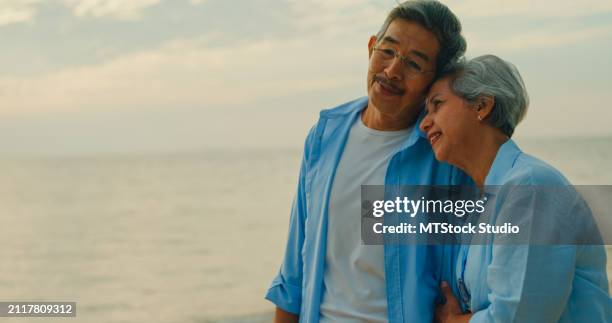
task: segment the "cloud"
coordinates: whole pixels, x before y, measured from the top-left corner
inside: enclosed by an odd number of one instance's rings
[[[36,6],[41,0],[4,0],[0,2],[0,26],[31,21],[34,17],[36,13]]]
[[[477,18],[494,18],[504,16],[519,16],[535,18],[562,18],[579,17],[612,12],[612,1],[592,0],[577,1],[573,0],[554,0],[545,1],[523,0],[449,0],[444,2],[450,9],[462,19]],[[363,0],[313,0],[309,1],[293,0],[287,0],[299,13],[306,17],[302,22],[315,21],[323,23],[346,22],[344,18],[352,17],[351,25],[362,25],[366,22],[359,18],[372,17],[377,24],[381,24],[387,12],[397,5],[398,1],[392,0],[381,1]]]
[[[382,24],[387,14],[396,4],[392,1],[385,2],[365,0],[313,0],[309,1],[289,0],[290,10],[293,15],[291,22],[300,32],[318,33],[322,37],[336,37],[351,34],[359,33],[364,38],[376,33]]]
[[[536,18],[562,18],[579,17],[597,14],[612,12],[612,2],[599,0],[584,0],[580,1],[570,0],[544,1],[522,0],[515,0],[511,1],[503,0],[454,0],[445,2],[461,19],[470,18],[490,18],[504,16],[520,16]]]
[[[62,0],[61,3],[69,8],[75,16],[80,18],[91,17],[95,18],[104,17],[110,17],[125,20],[134,20],[140,18],[142,10],[159,3],[164,0]],[[36,16],[39,6],[43,4],[43,0],[0,0],[0,26],[32,21]],[[205,0],[193,0],[192,1],[202,2]]]
[[[84,17],[92,17],[96,18],[101,17],[111,17],[126,20],[132,20],[140,18],[142,10],[151,6],[158,4],[161,0],[64,0],[65,5],[72,9],[75,16],[83,18]]]
[[[594,39],[608,39],[612,33],[612,25],[605,26],[585,27],[581,29],[567,30],[560,28],[542,27],[542,29],[525,31],[519,30],[504,37],[492,37],[484,33],[470,33],[466,34],[466,39],[468,40],[470,53],[509,52],[518,52],[528,50],[551,48],[561,47]]]
[[[507,39],[502,43],[500,45],[501,48],[512,50],[524,49],[547,48],[562,46],[571,44],[596,38],[600,38],[612,34],[612,26],[604,26],[602,27],[594,27],[564,32],[549,30],[543,30],[514,36]]]
[[[210,35],[206,37],[169,42],[155,49],[127,55],[102,64],[67,69],[50,74],[32,77],[0,77],[0,114],[16,114],[91,109],[161,107],[196,107],[211,108],[230,105],[243,105],[260,100],[279,98],[297,94],[328,90],[363,83],[367,61],[366,50],[360,57],[357,50],[344,43],[346,51],[342,49],[323,53],[314,44],[318,42],[311,36],[289,41],[274,40],[233,44],[226,47],[209,47],[218,36]],[[322,65],[315,59],[301,60],[297,57],[323,57],[327,60]],[[317,41],[323,46],[331,46],[326,41]]]
[[[249,40],[222,46],[224,35],[216,34],[167,42],[148,50],[127,54],[99,64],[76,67],[67,67],[57,72],[26,77],[0,77],[0,113],[27,113],[35,111],[57,111],[81,109],[169,106],[214,107],[246,104],[250,101],[262,100],[339,88],[361,88],[365,75],[367,63],[366,39],[379,28],[392,2],[380,6],[370,5],[364,0],[319,1],[307,4],[294,0],[287,21],[296,23],[298,37],[282,39]],[[597,38],[612,33],[612,27],[594,27],[570,32],[552,28],[526,33],[517,32],[513,34],[492,38],[481,32],[468,37],[471,56],[475,48],[502,55],[507,51],[539,47],[564,46],[585,39]],[[101,6],[104,1],[78,1],[82,5],[87,2],[91,9],[95,5]],[[141,9],[147,3],[152,6],[154,1],[134,1],[133,6],[139,3]],[[353,14],[360,18],[351,23]],[[302,18],[293,20],[293,14]],[[76,11],[77,1],[73,1]]]
[[[553,21],[544,22],[534,27],[517,26],[510,30],[502,28],[498,29],[499,33],[491,34],[491,30],[481,28],[482,24],[477,25],[480,29],[463,29],[469,42],[469,52],[489,51],[493,49],[503,51],[520,51],[525,49],[558,47],[609,35],[612,27],[608,25],[600,26],[576,25],[574,29],[568,30],[566,21],[573,18],[585,20],[585,16],[612,12],[612,1],[588,0],[578,2],[569,0],[549,1],[518,0],[512,1],[492,0],[457,0],[445,2],[467,27],[477,19],[483,18],[502,24],[498,19],[511,19],[518,17],[532,21],[550,17]],[[382,24],[387,13],[397,4],[394,0],[375,2],[367,0],[314,0],[307,2],[295,0],[288,0],[294,17],[291,21],[299,32],[319,33],[320,37],[336,38],[341,37],[366,37],[375,33]],[[558,19],[556,25],[553,19]]]

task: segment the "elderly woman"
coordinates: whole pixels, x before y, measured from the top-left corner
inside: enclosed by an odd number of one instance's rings
[[[461,246],[456,271],[458,296],[453,295],[447,282],[442,284],[441,289],[447,301],[436,308],[436,318],[439,322],[612,322],[612,301],[609,295],[606,273],[606,255],[602,245],[581,245],[577,243],[534,245],[526,241],[521,246],[494,242],[498,236],[486,243]],[[522,79],[514,66],[495,56],[487,55],[473,59],[444,75],[432,85],[427,101],[427,114],[420,125],[422,131],[426,133],[437,159],[450,163],[464,170],[485,193],[488,187],[535,187],[540,185],[571,187],[569,182],[554,168],[539,160],[522,152],[514,141],[510,139],[516,126],[524,116],[528,105],[528,98]],[[512,202],[504,193],[491,207],[495,216],[506,214],[506,220],[520,219],[520,223],[531,223],[519,218],[542,214],[533,211],[517,212],[518,207],[523,211],[530,209],[526,202],[545,201],[539,194],[545,193],[525,189],[530,195],[526,199]],[[539,206],[538,211],[556,215],[563,212],[563,204],[572,201],[558,200]],[[566,228],[554,227],[556,222],[551,222],[550,233]],[[567,214],[567,218],[574,218],[576,214]]]

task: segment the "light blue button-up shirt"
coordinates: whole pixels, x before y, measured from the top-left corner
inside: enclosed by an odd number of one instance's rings
[[[474,315],[469,322],[519,322],[523,323],[568,322],[612,322],[612,301],[609,295],[606,271],[606,256],[604,247],[600,245],[509,245],[493,243],[461,247],[456,273],[460,284],[462,279],[467,287],[461,298],[465,310],[468,306]],[[552,197],[554,201],[550,202],[546,189],[532,189],[536,187],[562,187],[570,184],[557,170],[545,163],[522,152],[513,141],[509,140],[501,146],[485,181],[485,186],[497,188],[499,195],[492,201],[493,221],[499,224],[507,220],[527,224],[532,216],[573,217],[571,205],[577,200]],[[553,228],[547,233],[532,229],[531,235],[555,233],[560,234],[571,234],[571,232],[556,232],[560,228]],[[529,229],[529,225],[523,225],[522,230]],[[511,186],[515,191],[505,189]]]
[[[334,177],[350,128],[367,105],[367,96],[331,109],[321,111],[319,120],[307,136],[297,191],[292,205],[288,238],[284,260],[279,271],[266,295],[267,299],[286,311],[300,315],[300,322],[318,322],[320,314],[320,304],[324,288],[323,281],[326,248],[328,204]],[[388,316],[390,322],[432,322],[435,303],[439,293],[439,284],[441,280],[451,281],[455,280],[455,264],[458,246],[420,246],[385,243],[384,253]],[[436,161],[430,146],[424,134],[415,128],[407,140],[390,159],[385,178],[385,185],[458,185],[471,182],[466,175],[450,165]]]

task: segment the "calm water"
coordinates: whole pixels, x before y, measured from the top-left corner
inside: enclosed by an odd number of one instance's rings
[[[287,232],[288,211],[297,176],[301,151],[273,151],[227,152],[219,151],[189,155],[98,158],[0,159],[0,211],[2,215],[0,229],[0,299],[4,301],[19,300],[77,301],[77,322],[256,322],[268,320],[272,305],[263,300],[263,296],[280,263]],[[524,150],[540,157],[562,170],[576,184],[612,184],[612,139],[572,140],[519,141]],[[28,319],[2,319],[9,322],[26,322]]]

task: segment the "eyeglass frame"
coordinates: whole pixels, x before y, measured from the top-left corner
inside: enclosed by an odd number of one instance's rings
[[[384,55],[384,51],[387,50],[391,51],[393,54],[393,60],[398,58],[402,64],[405,70],[411,71],[412,67],[408,65],[410,61],[414,62],[414,60],[403,55],[399,54],[399,52],[392,48],[387,48],[381,49],[379,46],[375,45],[372,48],[373,51],[377,51]],[[415,78],[424,74],[430,73],[434,73],[436,70],[423,70],[421,71],[415,71],[414,73],[410,72],[404,73],[411,78]]]

